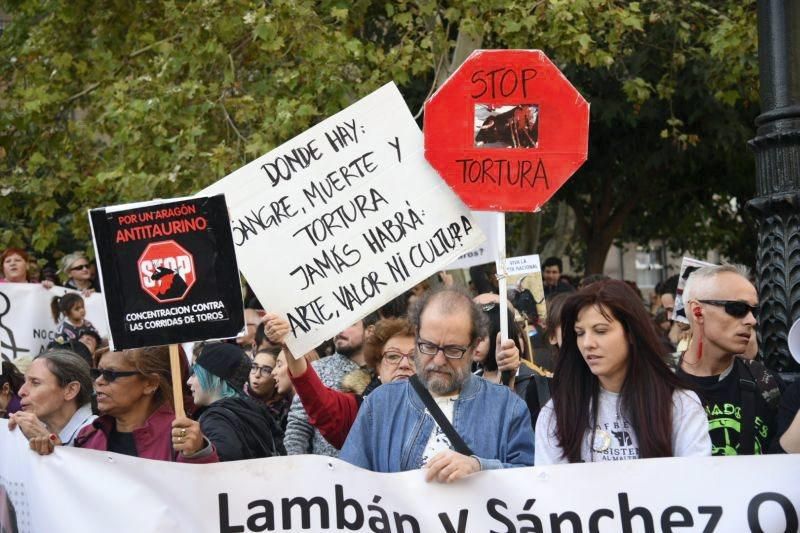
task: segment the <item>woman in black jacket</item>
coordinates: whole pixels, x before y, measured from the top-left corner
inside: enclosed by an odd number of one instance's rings
[[[246,396],[244,389],[252,363],[245,353],[236,345],[225,343],[205,344],[193,366],[193,374],[188,380],[199,415],[198,421],[203,434],[215,445],[221,462],[284,455],[283,433],[271,414],[264,405]]]

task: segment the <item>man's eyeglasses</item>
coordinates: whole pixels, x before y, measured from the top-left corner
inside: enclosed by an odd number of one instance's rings
[[[69,269],[71,271],[85,270],[90,268],[89,264],[82,264],[80,265],[74,266]]]
[[[101,375],[105,381],[109,383],[114,382],[117,378],[131,376],[141,374],[137,371],[119,371],[108,369],[90,368],[90,374],[93,380],[97,380]]]
[[[743,301],[725,300],[697,300],[701,303],[722,307],[723,307],[725,312],[729,315],[736,318],[744,318],[748,313],[752,313],[754,317],[758,317],[759,306],[753,306]]]
[[[388,350],[382,354],[382,360],[388,364],[392,366],[398,366],[404,357],[409,359],[409,363],[413,364],[414,350],[407,353],[403,353],[397,350]]]
[[[466,352],[468,351],[469,347],[454,345],[441,346],[431,342],[417,338],[417,349],[423,354],[431,356],[436,356],[441,349],[446,358],[455,359],[461,359]]]
[[[262,377],[266,377],[272,374],[273,368],[267,365],[261,366],[255,363],[250,366],[250,374],[256,374]]]

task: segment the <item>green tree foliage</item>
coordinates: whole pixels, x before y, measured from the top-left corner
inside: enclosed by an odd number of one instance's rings
[[[556,62],[592,105],[590,160],[555,198],[574,207],[587,270],[596,271],[613,240],[664,238],[676,249],[716,247],[733,250],[742,236],[735,224],[744,200],[752,195],[753,165],[744,147],[755,110],[757,79],[755,5],[754,0],[656,1],[583,0],[410,2],[275,0],[263,4],[238,0],[167,1],[5,0],[0,7],[14,19],[0,39],[0,103],[0,247],[13,243],[51,254],[88,239],[86,208],[131,201],[190,194],[267,151],[392,79],[400,86],[414,113],[446,71],[458,35],[470,35],[487,48],[541,48]]]

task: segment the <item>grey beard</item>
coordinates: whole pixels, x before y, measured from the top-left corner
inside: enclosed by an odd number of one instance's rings
[[[417,375],[419,379],[425,386],[428,390],[434,394],[442,396],[449,395],[460,390],[470,376],[470,371],[469,366],[465,367],[463,366],[455,370],[452,376],[452,380],[449,384],[445,384],[442,380],[428,380],[425,374],[425,366],[418,351],[415,355],[415,363],[418,370]]]

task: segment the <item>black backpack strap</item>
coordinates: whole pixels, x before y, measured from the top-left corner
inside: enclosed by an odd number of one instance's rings
[[[755,447],[755,435],[754,428],[755,424],[756,396],[758,393],[758,387],[747,365],[742,362],[737,358],[735,363],[746,370],[739,372],[739,385],[741,393],[742,408],[741,409],[741,427],[739,443],[738,455],[753,455]]]
[[[434,400],[425,386],[421,383],[416,375],[412,375],[409,379],[409,381],[414,390],[425,405],[428,411],[434,419],[436,423],[445,434],[457,452],[469,456],[473,456],[474,454],[454,428]]]
[[[775,374],[769,371],[762,362],[755,360],[750,360],[738,359],[747,370],[750,376],[756,384],[759,393],[771,410],[777,410],[780,399],[781,393],[785,385],[781,379]]]

